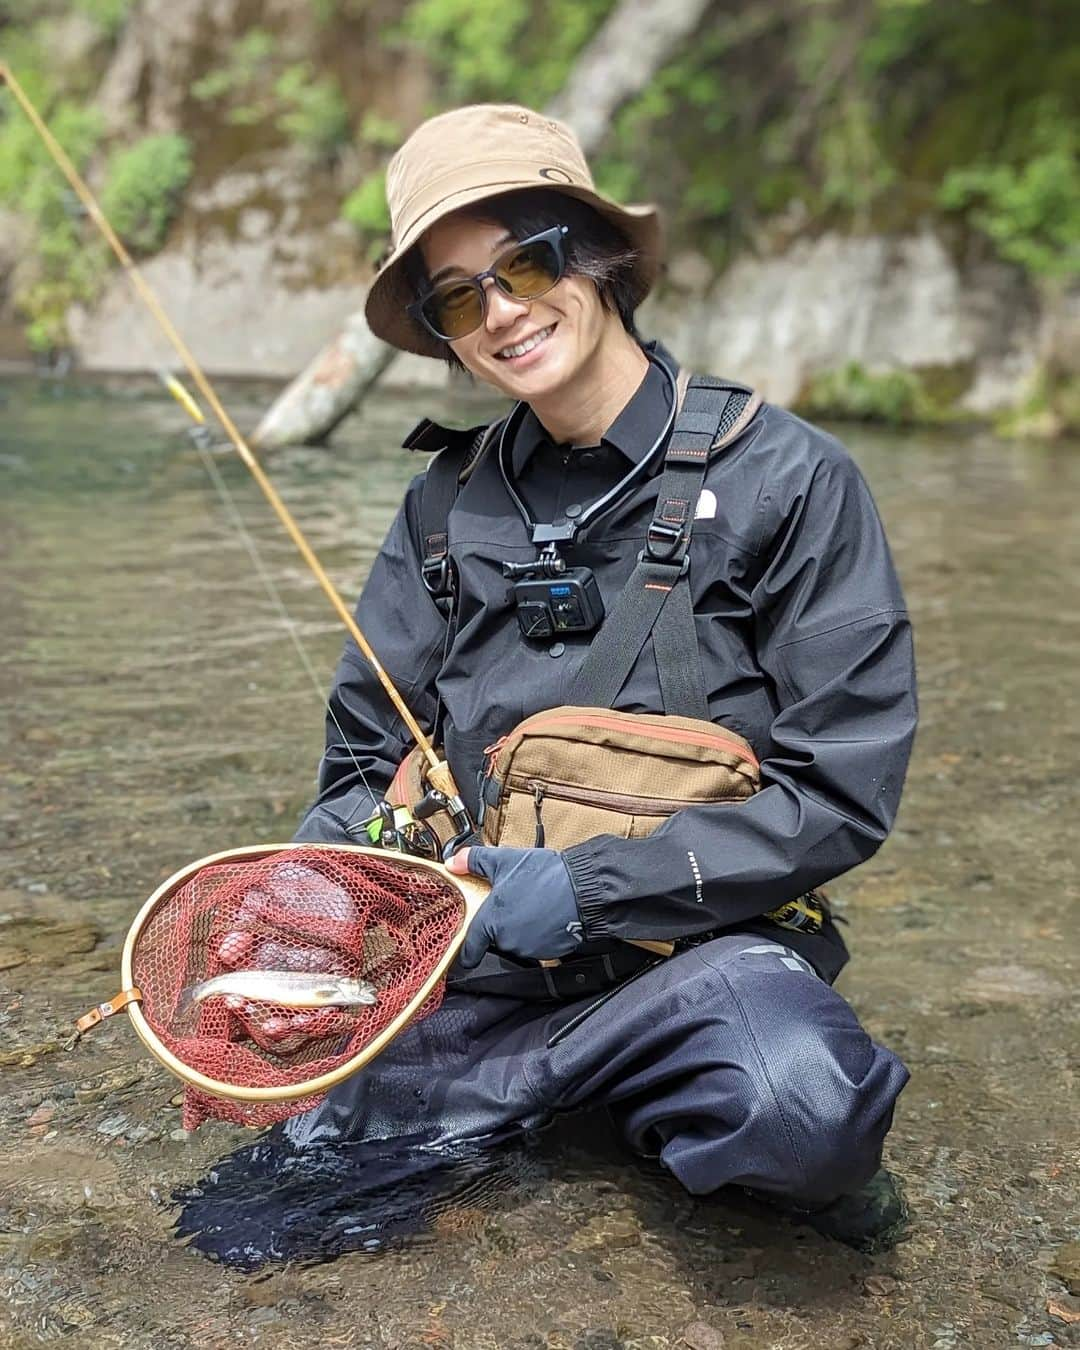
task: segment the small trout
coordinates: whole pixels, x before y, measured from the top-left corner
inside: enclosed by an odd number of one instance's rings
[[[182,1013],[211,997],[218,995],[242,998],[253,1002],[302,1009],[320,1008],[334,1006],[369,1006],[377,1003],[377,994],[374,986],[363,980],[335,975],[276,970],[235,970],[206,980],[184,991],[178,1009]]]

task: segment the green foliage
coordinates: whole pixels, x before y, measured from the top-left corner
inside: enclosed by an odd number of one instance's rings
[[[43,351],[66,342],[66,311],[72,303],[90,300],[100,282],[104,250],[97,243],[87,244],[82,223],[82,210],[28,121],[10,106],[0,122],[0,203],[18,210],[32,221],[36,245],[35,265],[29,269],[14,302],[27,321],[27,335],[33,347]],[[97,112],[51,96],[47,81],[40,71],[24,65],[19,75],[31,98],[46,108],[53,133],[77,167],[83,168],[100,143],[103,128]]]
[[[820,166],[820,200],[825,207],[838,207],[857,216],[868,210],[897,177],[896,171],[884,152],[876,131],[874,111],[864,96],[856,95],[839,101],[833,117],[823,128],[817,148],[817,156]]]
[[[551,0],[536,6],[528,0],[413,0],[404,17],[400,35],[421,45],[432,62],[446,74],[451,101],[480,100],[511,101],[540,107],[561,88],[577,55],[610,10],[615,0]]]
[[[106,179],[101,198],[104,211],[119,235],[136,252],[151,253],[162,245],[192,171],[191,147],[186,137],[174,134],[147,136],[131,147],[113,152],[108,162]]]
[[[268,30],[252,28],[229,49],[224,62],[193,83],[191,93],[198,101],[224,103],[223,119],[233,126],[273,125],[289,141],[320,157],[332,155],[350,136],[349,112],[337,78],[331,74],[320,75],[311,61],[294,62],[281,69],[277,41]]]
[[[388,233],[391,224],[386,200],[385,173],[381,171],[371,174],[342,202],[341,216],[364,235],[382,235]]]
[[[285,68],[274,84],[274,95],[284,109],[276,118],[276,126],[292,140],[316,155],[329,156],[348,140],[350,132],[349,112],[340,86],[332,75],[318,77],[310,63],[302,62]]]
[[[731,207],[732,193],[723,158],[713,149],[731,121],[728,86],[718,75],[714,65],[726,44],[715,30],[663,67],[646,88],[617,113],[605,153],[598,158],[595,177],[602,190],[622,201],[660,196],[676,201],[680,221],[688,228],[724,218]],[[694,140],[696,151],[682,155],[681,137]],[[678,155],[678,179],[672,180],[672,158]]]
[[[225,118],[234,124],[243,124],[254,119],[258,112],[242,101],[256,94],[269,80],[277,44],[272,34],[260,27],[249,30],[230,47],[223,63],[192,83],[190,91],[195,99],[205,102],[224,100],[230,104]]]
[[[365,244],[367,257],[374,265],[383,253],[386,239],[390,231],[391,223],[386,199],[385,172],[380,170],[370,175],[361,182],[344,201],[341,208],[341,216],[354,227]]]
[[[770,217],[786,213],[780,229],[832,226],[881,229],[907,229],[936,205],[960,212],[991,238],[1003,255],[1044,276],[1070,275],[1077,267],[1080,124],[1080,45],[1073,40],[1075,0],[1042,0],[1039,6],[1015,6],[1004,0],[869,0],[854,9],[842,0],[810,0],[794,6],[715,10],[696,35],[619,114],[597,165],[598,179],[617,196],[659,198],[670,210],[676,230],[719,263],[733,246],[759,247]]]
[[[500,99],[506,97],[507,78],[511,71],[514,40],[524,28],[530,9],[529,0],[417,0],[406,13],[402,31],[406,36],[422,45],[433,62],[445,69],[449,77],[451,95],[457,98]]]
[[[1002,257],[1019,264],[1038,276],[1066,278],[1080,274],[1080,138],[1074,128],[1061,121],[1045,126],[1038,151],[1021,166],[983,161],[973,166],[949,170],[939,192],[939,204],[950,210],[968,209],[971,222],[992,240]]]
[[[321,28],[327,28],[336,20],[360,17],[369,6],[370,0],[307,0],[308,6],[315,24]]]
[[[800,403],[802,409],[814,416],[880,421],[895,425],[942,420],[943,414],[928,396],[923,380],[913,371],[871,372],[855,361],[843,367],[816,375]]]
[[[686,241],[721,266],[735,249],[770,249],[798,232],[833,228],[907,230],[934,210],[951,212],[987,237],[1003,257],[1044,278],[1065,279],[1080,269],[1080,45],[1074,41],[1075,0],[858,0],[795,0],[794,4],[713,0],[692,37],[618,114],[594,169],[601,189],[621,200],[658,200],[667,209],[676,246]],[[252,129],[200,144],[200,164],[288,141],[321,158],[334,155],[351,134],[337,52],[383,12],[369,0],[303,0],[307,31],[268,18],[216,51],[189,93],[210,106],[201,121]],[[563,86],[576,58],[614,8],[612,0],[402,0],[397,39],[422,46],[437,78],[436,108],[479,99],[514,100],[541,107]],[[41,172],[34,134],[0,98],[0,199],[30,215],[40,245],[36,277],[20,298],[39,342],[58,339],[65,304],[90,294],[95,282],[90,235],[49,166]],[[92,40],[93,56],[61,71],[52,39],[72,12],[90,16],[101,32],[114,39],[139,0],[0,0],[3,54],[81,164],[100,160],[109,147],[78,99],[98,86],[109,43]],[[134,248],[155,248],[187,173],[180,153],[127,166],[119,155],[109,162],[107,178]],[[372,248],[388,227],[381,175],[371,175],[341,208]],[[901,409],[916,398],[910,387],[879,388],[876,375],[849,370],[830,374],[832,395]],[[370,161],[400,144],[402,129],[393,118],[369,109],[356,132]]]
[[[382,116],[373,110],[369,110],[363,115],[359,133],[361,141],[373,148],[391,150],[397,147],[403,139],[403,130],[397,121]]]

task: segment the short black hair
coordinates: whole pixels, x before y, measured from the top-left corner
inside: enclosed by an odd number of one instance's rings
[[[556,190],[539,188],[511,191],[482,201],[464,211],[475,219],[500,225],[516,239],[525,239],[557,225],[567,225],[569,232],[564,243],[567,273],[589,277],[594,282],[604,307],[618,314],[625,330],[638,339],[634,316],[638,299],[632,278],[638,254],[620,229],[586,202]],[[406,274],[418,297],[431,284],[419,247],[412,248],[404,259]],[[448,344],[444,343],[443,359],[456,369],[464,368]]]

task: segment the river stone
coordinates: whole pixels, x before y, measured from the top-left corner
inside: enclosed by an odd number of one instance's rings
[[[129,1118],[121,1113],[107,1118],[99,1123],[96,1128],[97,1132],[111,1138],[117,1137],[125,1133],[130,1123]]]
[[[1063,1246],[1056,1251],[1050,1265],[1050,1272],[1063,1282],[1071,1294],[1080,1296],[1080,1242],[1073,1242]]]
[[[1080,1322],[1080,1298],[1065,1294],[1050,1297],[1047,1301],[1047,1311],[1051,1317],[1071,1325]]]
[[[58,1225],[47,1225],[30,1237],[28,1245],[28,1254],[31,1261],[50,1262],[70,1251],[73,1239],[73,1230]]]
[[[2,927],[3,944],[0,948],[0,960],[11,960],[15,952],[22,951],[24,960],[42,956],[53,959],[92,951],[100,939],[102,930],[95,924],[83,921],[49,921],[28,917],[18,919]]]
[[[628,1248],[641,1244],[641,1226],[635,1214],[629,1210],[621,1210],[607,1215],[600,1215],[591,1219],[572,1237],[567,1245],[570,1251],[582,1253],[589,1250],[602,1249],[615,1250]]]
[[[682,1343],[690,1350],[722,1350],[726,1343],[724,1334],[704,1322],[695,1322],[686,1326],[681,1333]]]
[[[964,996],[980,1002],[999,1003],[1015,1003],[1035,999],[1057,998],[1063,996],[1066,992],[1061,984],[1042,971],[1011,964],[978,967],[961,987]]]

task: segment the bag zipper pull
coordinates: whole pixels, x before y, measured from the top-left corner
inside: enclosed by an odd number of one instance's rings
[[[533,847],[540,848],[544,847],[545,841],[545,833],[542,815],[542,810],[544,795],[544,784],[539,781],[534,781],[532,785],[534,806],[536,818],[536,832]]]

